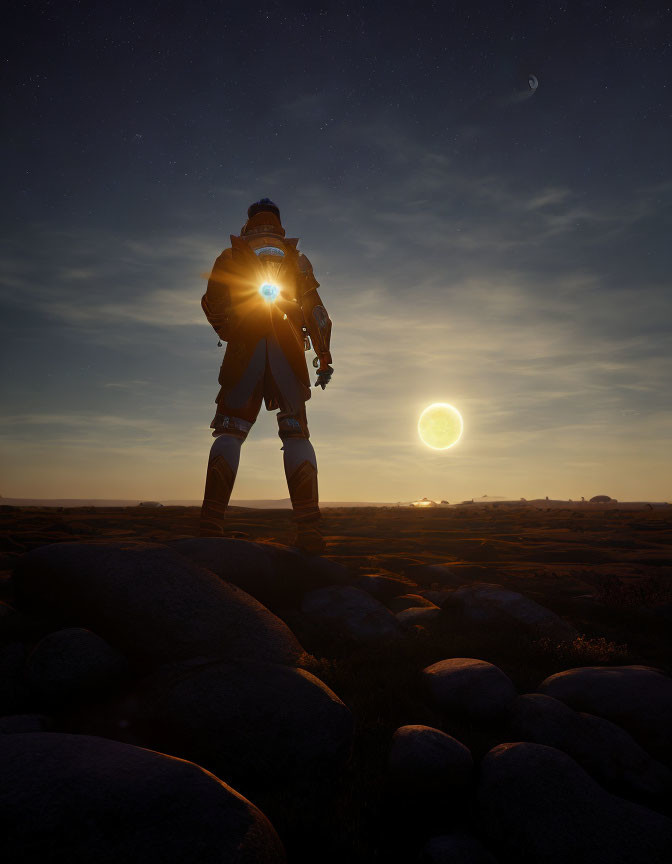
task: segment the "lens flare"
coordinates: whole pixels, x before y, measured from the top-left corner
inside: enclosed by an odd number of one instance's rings
[[[262,297],[268,302],[272,302],[278,297],[279,293],[279,288],[275,283],[264,282],[259,288],[259,292]]]

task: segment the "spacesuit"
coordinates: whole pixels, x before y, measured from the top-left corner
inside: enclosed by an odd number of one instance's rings
[[[268,411],[277,410],[278,434],[282,441],[284,467],[297,530],[296,545],[313,552],[323,551],[324,541],[320,532],[316,456],[309,438],[305,402],[312,396],[305,353],[312,346],[317,354],[312,364],[318,369],[316,384],[324,389],[333,372],[330,350],[331,321],[317,291],[318,286],[309,259],[297,250],[298,238],[286,238],[277,206],[268,199],[262,199],[248,208],[248,218],[239,235],[231,235],[231,245],[216,259],[201,304],[206,317],[221,339],[228,343],[219,374],[220,389],[216,399],[217,409],[211,425],[215,439],[210,450],[200,524],[200,536],[222,535],[224,528],[224,517],[236,477],[242,445],[259,412],[263,400]]]

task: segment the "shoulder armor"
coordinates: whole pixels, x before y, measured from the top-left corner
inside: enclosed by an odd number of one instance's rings
[[[312,264],[306,255],[301,251],[298,256],[298,267],[303,280],[303,293],[306,293],[311,290],[318,288],[320,284],[316,279],[313,272]]]
[[[304,273],[308,273],[312,272],[312,266],[310,261],[306,255],[302,252],[300,252],[298,258],[298,262],[300,270]]]
[[[222,281],[217,275],[230,269],[233,258],[233,252],[231,248],[227,248],[221,252],[221,253],[216,259],[213,265],[210,275],[210,280],[217,281]]]

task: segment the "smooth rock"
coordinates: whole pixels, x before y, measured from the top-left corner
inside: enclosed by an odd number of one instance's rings
[[[423,607],[409,608],[397,613],[395,617],[406,629],[417,625],[425,627],[433,625],[441,618],[442,612],[438,607],[432,606],[430,607]]]
[[[537,693],[518,697],[511,706],[510,727],[514,739],[551,746],[568,754],[599,782],[611,791],[628,798],[633,798],[651,806],[672,794],[672,775],[666,767],[652,759],[625,730],[605,719],[588,714],[576,712],[565,704],[549,696]]]
[[[388,601],[387,606],[392,612],[396,614],[406,609],[413,608],[438,608],[437,604],[434,603],[425,597],[418,594],[409,594],[394,596]]]
[[[560,672],[545,679],[539,687],[539,691],[560,700],[576,710],[603,717],[624,728],[652,755],[666,762],[672,761],[672,679],[652,667],[633,665],[616,667],[581,667]]]
[[[20,628],[19,624],[21,617],[15,608],[6,602],[0,601],[0,639],[5,640],[11,640],[17,638]]]
[[[499,667],[482,660],[470,658],[450,658],[433,664],[425,668],[422,673],[423,683],[435,705],[445,713],[456,713],[486,723],[501,718],[517,695],[514,685],[508,677]]]
[[[672,823],[663,816],[605,791],[569,756],[554,748],[532,743],[510,743],[500,745],[489,752],[481,764],[481,778],[478,793],[480,823],[491,847],[502,852],[503,859],[530,864],[640,864],[663,864],[669,860],[669,844],[672,839]]]
[[[25,663],[28,651],[25,645],[20,642],[12,642],[0,648],[0,715],[18,713],[24,710],[28,694],[28,687],[24,673]]]
[[[425,793],[432,794],[438,790],[444,791],[460,789],[469,783],[473,770],[473,762],[470,750],[455,738],[435,728],[423,725],[405,725],[396,730],[392,738],[388,764],[388,773],[391,781],[401,786]]]
[[[648,607],[640,606],[638,610],[640,614],[643,614],[648,616],[654,620],[662,621],[669,625],[672,624],[672,603],[662,603],[653,607]]]
[[[328,584],[345,583],[353,578],[348,570],[340,564],[318,556],[307,557],[292,548],[228,538],[205,537],[182,539],[174,542],[170,546],[197,564],[213,572],[221,578],[239,587],[268,607],[278,607],[295,600],[308,590]]]
[[[391,572],[381,573],[366,574],[360,577],[356,583],[356,587],[370,594],[377,599],[383,601],[387,601],[391,598],[399,595],[408,593],[417,587],[416,583],[399,574]]]
[[[7,715],[0,717],[0,733],[5,734],[19,734],[24,733],[47,732],[52,728],[52,722],[47,716],[39,714],[16,714],[14,715]]]
[[[212,537],[196,537],[176,540],[170,543],[170,547],[197,565],[214,573],[222,579],[239,587],[265,605],[277,598],[280,585],[269,550],[261,544],[240,539]]]
[[[93,631],[83,628],[70,628],[48,634],[35,647],[29,655],[26,664],[27,679],[34,691],[49,701],[64,701],[76,696],[82,697],[117,682],[127,670],[127,659]]]
[[[276,568],[282,580],[289,582],[298,578],[299,589],[301,593],[314,588],[334,584],[349,584],[353,581],[354,575],[346,566],[323,555],[309,555],[293,547],[268,543],[267,546],[271,549]]]
[[[544,637],[560,641],[573,641],[578,634],[574,627],[563,620],[553,612],[520,593],[507,590],[498,585],[485,583],[477,583],[472,585],[465,585],[452,592],[444,602],[443,609],[459,616],[462,620],[482,626],[495,627],[516,632],[523,631],[532,637]]]
[[[368,642],[396,638],[403,632],[403,628],[392,613],[380,602],[366,592],[351,586],[331,586],[308,592],[303,599],[301,610],[314,622],[330,627],[333,631],[353,640],[361,642]]]
[[[434,837],[427,841],[418,860],[418,864],[498,864],[493,856],[482,844],[479,840],[472,836],[462,833]]]
[[[253,795],[269,786],[280,784],[286,787],[299,780],[325,784],[333,774],[342,770],[350,754],[353,732],[353,718],[347,707],[324,683],[307,671],[277,664],[264,664],[242,661],[232,664],[217,662],[202,664],[191,661],[166,667],[141,682],[137,690],[140,706],[133,727],[145,745],[190,759],[212,771],[247,795]]]
[[[428,588],[433,585],[439,585],[445,588],[456,588],[464,585],[468,580],[473,579],[481,582],[493,576],[494,572],[490,566],[469,564],[420,564],[407,567],[404,571],[405,575],[419,584]]]
[[[437,606],[441,607],[449,595],[453,591],[450,589],[441,589],[437,590],[429,589],[423,589],[417,593]]]
[[[199,656],[233,659],[237,658],[294,664],[305,655],[295,636],[283,622],[251,596],[189,560],[175,550],[159,544],[124,541],[117,543],[59,543],[29,551],[18,561],[14,576],[19,604],[65,626],[88,626],[127,656],[153,664]]]
[[[0,573],[0,601],[10,606],[14,601],[14,588],[10,573]],[[11,569],[16,558],[16,554],[7,558],[0,553],[0,569]]]
[[[276,864],[285,860],[283,847],[272,825],[259,809],[216,777],[192,763],[141,748],[96,737],[51,733],[0,736],[0,824],[4,861],[31,864],[61,861],[103,864],[147,864],[154,861],[164,864]]]

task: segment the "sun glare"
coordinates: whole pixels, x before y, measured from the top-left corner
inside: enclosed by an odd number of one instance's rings
[[[439,450],[449,449],[458,443],[463,433],[463,420],[459,411],[453,406],[447,403],[434,403],[423,410],[418,422],[418,433],[423,443],[432,449]]]

